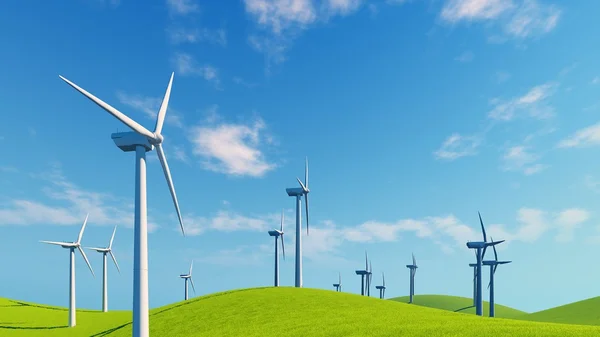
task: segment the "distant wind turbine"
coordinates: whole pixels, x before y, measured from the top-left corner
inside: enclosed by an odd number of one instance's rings
[[[182,233],[185,235],[182,218],[170,171],[162,144],[165,137],[161,134],[169,102],[174,73],[172,73],[162,102],[158,112],[154,132],[150,131],[116,109],[62,76],[58,77],[133,130],[133,132],[112,133],[111,138],[123,152],[136,152],[135,189],[134,232],[133,303],[132,337],[149,337],[148,260],[146,170],[146,152],[156,149],[170,192],[178,218]]]
[[[370,297],[370,289],[372,278],[372,265],[370,259],[369,261],[369,268],[367,269],[366,282],[366,295]]]
[[[407,269],[408,267],[410,271],[410,276],[409,295],[409,303],[413,303],[414,291],[414,280],[417,268],[418,268],[415,257],[413,252],[412,257],[412,264],[410,265],[406,265]]]
[[[340,287],[342,286],[341,279],[341,273],[338,273],[338,283],[332,285],[335,287],[336,291],[337,292],[341,292],[342,288]]]
[[[306,222],[307,228],[307,236],[309,233],[309,209],[308,194],[310,193],[308,181],[308,160],[306,157],[305,162],[305,179],[304,184],[298,177],[297,180],[300,185],[300,188],[286,188],[287,195],[296,198],[296,242],[295,265],[295,287],[302,287],[302,261],[301,216],[301,199],[303,195],[305,199]]]
[[[192,261],[190,266],[189,273],[187,274],[182,274],[181,273],[180,278],[184,279],[184,300],[188,301],[189,296],[188,295],[188,280],[191,284],[195,295],[195,288],[192,277],[193,261]]]
[[[280,228],[279,230],[274,230],[268,231],[269,235],[275,238],[274,243],[275,241],[275,255],[274,286],[277,287],[279,286],[279,261],[278,246],[277,242],[279,237],[281,237],[281,244],[284,261],[285,259],[284,239],[283,238],[284,234],[283,229],[284,217],[284,213],[282,209]]]
[[[102,311],[107,313],[108,309],[108,305],[107,282],[108,284],[107,277],[107,254],[111,254],[110,255],[119,273],[120,271],[118,264],[114,255],[112,251],[112,246],[116,231],[117,226],[115,226],[108,246],[106,248],[86,247],[86,248],[103,254],[103,273],[102,296]]]
[[[504,242],[504,240],[493,242],[487,242],[487,238],[483,222],[480,213],[478,212],[483,237],[483,241],[479,242],[467,242],[467,247],[470,249],[475,249],[476,251],[477,266],[476,281],[477,287],[475,308],[476,306],[476,315],[483,316],[483,308],[482,285],[482,261],[484,257],[486,249],[490,246],[494,246],[500,243]]]
[[[68,326],[72,327],[76,326],[76,315],[75,270],[75,249],[77,249],[81,254],[93,276],[95,277],[95,275],[87,257],[81,247],[81,242],[88,218],[89,214],[87,214],[85,219],[81,228],[76,242],[67,242],[45,241],[40,241],[40,242],[54,245],[58,245],[65,249],[69,249],[70,259],[70,263],[69,267],[70,271],[69,282],[69,319]]]
[[[365,276],[368,275],[369,271],[367,270],[369,269],[368,262],[368,256],[366,250],[365,253],[365,269],[363,270],[355,270],[356,274],[361,276],[361,295],[364,296],[365,294],[366,287],[365,286]]]
[[[382,273],[382,285],[380,286],[376,286],[376,290],[377,288],[379,291],[379,297],[380,299],[384,299],[386,286],[385,285],[385,277],[383,271]]]
[[[488,285],[488,289],[490,290],[489,295],[489,317],[495,317],[494,289],[495,284],[494,281],[494,275],[498,265],[511,263],[513,261],[498,261],[497,252],[495,246],[492,246],[494,253],[494,261],[483,261],[483,265],[490,266],[490,282]],[[493,238],[490,239],[493,241]]]

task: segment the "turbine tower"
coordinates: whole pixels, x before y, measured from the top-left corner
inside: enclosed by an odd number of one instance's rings
[[[498,261],[497,252],[495,246],[492,246],[494,253],[494,260],[490,261],[483,261],[483,265],[490,266],[490,281],[488,285],[488,289],[490,290],[489,295],[489,317],[495,317],[494,291],[494,285],[495,287],[494,279],[494,275],[498,265],[511,263],[513,261]],[[493,241],[493,238],[490,239]]]
[[[277,243],[279,237],[281,237],[281,244],[284,261],[285,259],[284,239],[283,238],[284,234],[283,229],[284,217],[284,213],[282,209],[281,219],[280,230],[274,230],[268,231],[269,235],[275,238],[275,255],[274,286],[277,287],[279,286],[279,262],[278,247]]]
[[[487,242],[487,238],[483,222],[480,214],[478,211],[483,238],[483,242],[467,242],[467,247],[470,249],[475,249],[476,251],[477,266],[475,268],[477,269],[476,278],[476,282],[477,286],[475,306],[476,308],[476,315],[483,316],[483,308],[482,285],[482,261],[484,257],[486,249],[490,246],[494,246],[500,243],[504,242],[504,240]]]
[[[340,287],[342,286],[341,279],[341,273],[338,273],[338,283],[334,284],[333,285],[336,290],[336,292],[341,292],[342,288]]]
[[[189,273],[187,274],[182,274],[181,273],[180,278],[184,279],[184,289],[185,287],[184,294],[184,300],[187,301],[189,297],[188,294],[188,281],[191,283],[194,294],[196,293],[192,277],[193,261],[192,261],[190,266]]]
[[[356,274],[361,276],[361,295],[364,296],[366,287],[365,286],[365,276],[368,275],[369,271],[368,270],[368,258],[366,250],[365,252],[365,269],[363,270],[355,270]]]
[[[369,268],[367,269],[366,282],[366,295],[370,297],[370,289],[372,278],[372,265],[370,259],[369,261]]]
[[[408,267],[410,271],[410,276],[409,295],[409,303],[413,303],[414,291],[414,278],[416,273],[416,269],[418,268],[415,257],[413,252],[412,257],[412,265],[406,265],[407,269]]]
[[[133,302],[133,310],[132,329],[134,337],[149,337],[148,265],[147,214],[146,163],[146,152],[151,151],[155,148],[165,176],[176,211],[182,232],[185,237],[183,222],[169,168],[162,145],[164,138],[161,133],[163,126],[170,96],[174,73],[172,73],[166,92],[158,112],[154,132],[150,131],[116,109],[70,81],[60,75],[59,77],[72,87],[133,130],[134,132],[113,133],[111,137],[117,146],[124,152],[135,152],[136,156],[135,181],[134,241]]]
[[[383,271],[382,273],[382,285],[380,286],[376,286],[376,290],[377,288],[379,291],[379,297],[380,299],[384,299],[386,286],[385,285],[385,279]]]
[[[286,191],[289,196],[296,198],[296,243],[295,266],[295,287],[302,287],[302,262],[301,229],[301,199],[303,195],[305,199],[306,222],[307,228],[307,236],[309,233],[309,209],[308,194],[310,193],[308,181],[308,160],[306,157],[305,162],[305,179],[304,184],[298,177],[297,180],[300,186],[299,188],[287,188]]]
[[[95,275],[87,257],[81,247],[81,242],[88,218],[89,214],[87,214],[78,236],[77,241],[73,242],[40,241],[40,242],[54,245],[58,245],[65,249],[69,249],[70,260],[69,271],[69,317],[68,324],[70,328],[76,326],[76,315],[75,270],[75,249],[77,249],[81,254],[93,276],[95,277]]]
[[[118,264],[114,255],[112,251],[112,246],[116,231],[116,227],[115,225],[109,244],[106,248],[86,247],[86,248],[103,254],[103,273],[102,296],[102,311],[107,313],[108,309],[108,305],[107,282],[108,284],[107,277],[107,254],[110,255],[120,275],[120,270]]]

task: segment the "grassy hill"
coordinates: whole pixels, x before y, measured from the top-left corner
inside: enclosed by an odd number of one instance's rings
[[[588,325],[600,325],[600,311],[598,310],[600,307],[600,296],[549,309],[533,313],[522,318],[526,320],[545,322],[549,322],[566,323]]]
[[[243,336],[247,337],[296,336],[480,336],[492,335],[496,337],[531,336],[588,336],[600,334],[600,327],[542,323],[498,318],[491,319],[391,301],[325,290],[286,287],[276,288],[269,287],[239,290],[213,294],[151,310],[151,335],[156,336]],[[66,329],[67,310],[59,308],[2,300],[0,304],[0,336],[13,337],[36,336],[94,336],[123,337],[131,335],[130,312],[114,312],[78,311],[78,327]]]
[[[415,295],[413,299],[413,304],[415,305],[451,311],[460,313],[475,314],[475,308],[473,305],[473,298],[468,298],[455,296],[441,295]],[[528,314],[522,311],[498,304],[495,304],[495,316],[502,318],[520,318]],[[391,298],[390,301],[397,301],[403,303],[408,303],[409,299],[409,296]],[[489,302],[484,301],[483,310],[484,316],[489,316]]]

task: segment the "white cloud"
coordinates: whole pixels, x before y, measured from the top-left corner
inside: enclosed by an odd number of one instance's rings
[[[224,29],[211,30],[206,28],[198,29],[199,28],[191,29],[187,29],[180,27],[171,27],[167,29],[167,33],[170,41],[174,44],[191,43],[203,42],[204,41],[222,46],[226,46],[227,42],[227,37],[226,33]]]
[[[207,254],[203,253],[202,255],[193,251],[192,254],[198,254],[199,256],[193,259],[201,263],[206,263],[229,266],[234,265],[254,265],[263,264],[265,256],[270,253],[272,254],[272,245],[261,244],[263,245],[244,245],[229,249],[223,249],[213,252]],[[185,256],[190,256],[190,252],[188,251]]]
[[[565,242],[573,240],[574,231],[579,225],[589,220],[590,216],[589,212],[583,209],[579,208],[572,208],[563,211],[557,214],[555,221],[559,228],[559,232],[556,237],[556,240],[560,242]]]
[[[464,136],[457,133],[454,133],[445,140],[439,149],[434,152],[435,158],[445,160],[454,160],[462,157],[475,155],[480,144],[481,140],[479,137],[471,135],[472,136]]]
[[[252,88],[258,85],[257,83],[249,82],[240,77],[233,77],[232,81],[236,84],[238,84],[244,86],[248,88]]]
[[[443,20],[452,23],[456,23],[462,21],[498,21],[503,28],[504,33],[508,36],[521,39],[544,34],[549,32],[555,28],[561,15],[561,10],[556,6],[542,4],[535,0],[448,0],[443,7],[440,15]],[[500,36],[494,35],[491,42],[501,42],[506,39]]]
[[[474,58],[474,54],[470,51],[465,51],[460,55],[455,58],[455,60],[461,62],[466,63],[472,61]]]
[[[170,14],[175,15],[185,15],[199,11],[199,6],[191,0],[166,0],[167,7]]]
[[[202,164],[206,169],[231,175],[259,177],[274,169],[276,165],[268,162],[260,148],[264,139],[264,130],[266,126],[262,119],[256,119],[253,123],[248,125],[222,122],[192,127],[188,136],[194,147],[192,152],[203,159]]]
[[[540,156],[535,154],[530,151],[530,147],[523,145],[519,145],[517,146],[513,146],[507,149],[502,158],[503,162],[503,169],[509,171],[518,171],[522,172],[526,175],[531,175],[539,172],[548,167],[542,164],[536,163],[540,158]]]
[[[570,136],[562,140],[558,144],[558,148],[565,148],[580,147],[593,146],[600,145],[600,123],[598,123],[593,125],[580,129]]]
[[[212,66],[207,64],[203,65],[198,65],[194,58],[190,54],[184,53],[179,52],[174,55],[171,60],[173,64],[176,68],[176,71],[182,75],[193,75],[200,76],[206,80],[213,83],[218,86],[220,82],[218,74],[218,70]]]
[[[129,94],[119,91],[117,94],[117,98],[121,103],[144,113],[146,117],[155,122],[162,102],[162,98],[145,96],[136,94]],[[183,127],[180,115],[174,112],[172,108],[169,107],[165,122],[176,127]]]
[[[61,171],[60,166],[55,165],[52,169],[40,175],[34,175],[48,184],[41,189],[48,198],[46,202],[27,199],[12,199],[7,203],[0,206],[0,225],[80,225],[88,212],[89,214],[89,223],[95,225],[103,225],[133,227],[133,205],[130,200],[118,198],[106,193],[93,192],[82,189],[66,179]],[[148,222],[149,231],[153,231],[157,227],[150,218]]]
[[[525,112],[531,117],[539,119],[544,119],[554,116],[554,109],[546,103],[546,100],[554,94],[559,84],[553,82],[549,82],[544,84],[533,87],[527,93],[522,96],[516,97],[507,101],[504,101],[500,99],[493,99],[491,102],[493,106],[492,110],[488,113],[488,117],[493,120],[508,121],[512,120],[517,117],[519,113]]]
[[[186,234],[192,236],[201,234],[209,230],[226,232],[239,231],[265,231],[279,223],[279,214],[271,214],[254,217],[247,217],[234,212],[221,210],[216,213],[215,216],[209,218],[205,217],[186,216]]]

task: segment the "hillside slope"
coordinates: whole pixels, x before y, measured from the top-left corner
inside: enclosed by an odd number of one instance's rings
[[[564,323],[588,325],[600,325],[600,311],[598,310],[600,307],[600,296],[549,309],[533,313],[523,317],[523,319],[532,321]]]
[[[413,304],[415,305],[439,309],[475,315],[475,308],[473,305],[473,298],[468,298],[455,296],[441,295],[415,295],[413,299]],[[495,303],[495,316],[502,318],[520,318],[528,313],[516,309],[501,305]],[[391,301],[397,301],[403,303],[408,303],[409,299],[409,296],[390,298]],[[483,311],[484,316],[489,316],[489,303],[484,300]]]

